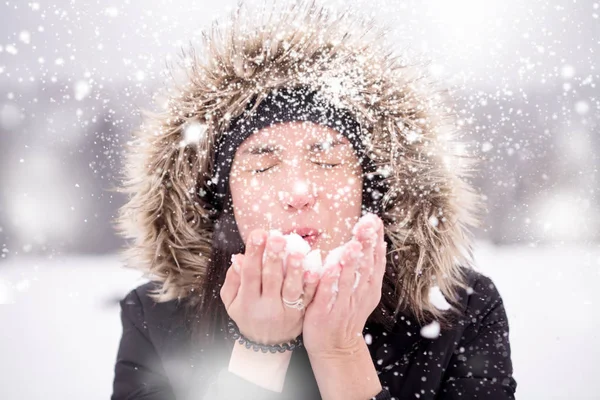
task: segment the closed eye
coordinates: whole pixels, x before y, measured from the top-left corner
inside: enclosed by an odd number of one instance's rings
[[[322,166],[329,169],[330,168],[332,168],[341,164],[338,163],[338,164],[319,163],[315,162],[315,164]]]
[[[327,169],[330,169],[341,164],[336,164],[322,163],[314,162],[314,164],[321,166]],[[269,170],[274,167],[276,166],[274,165],[263,169],[255,170],[251,171],[254,173],[261,173]]]
[[[252,173],[259,173],[264,172],[274,167],[275,166],[270,166],[272,167],[268,167],[263,169],[256,170],[252,170]]]

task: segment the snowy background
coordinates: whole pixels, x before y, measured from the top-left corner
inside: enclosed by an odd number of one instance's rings
[[[116,253],[124,244],[114,235],[111,221],[123,199],[112,190],[118,183],[121,147],[140,120],[139,109],[150,107],[153,93],[166,79],[166,65],[175,60],[182,47],[199,40],[199,33],[213,17],[222,16],[235,1],[158,0],[150,3],[139,0],[111,1],[55,0],[51,3],[2,0],[0,12],[0,399],[108,399],[120,329],[117,300],[141,282],[139,273],[123,268]],[[478,239],[477,258],[479,268],[495,280],[508,308],[518,399],[600,399],[598,311],[594,311],[600,303],[600,211],[598,161],[600,146],[600,98],[598,62],[600,55],[600,1],[435,0],[391,1],[355,0],[356,8],[392,26],[399,49],[431,61],[428,71],[452,89],[469,149],[487,158],[475,181],[487,196],[489,212],[483,227],[475,233]]]

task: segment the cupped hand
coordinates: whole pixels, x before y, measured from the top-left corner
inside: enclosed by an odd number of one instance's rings
[[[286,241],[282,236],[268,236],[266,231],[258,229],[251,232],[247,241],[245,254],[234,256],[233,267],[228,269],[220,295],[229,316],[237,325],[244,336],[255,342],[263,344],[278,344],[288,342],[296,338],[302,331],[305,310],[300,310],[284,305],[283,298],[293,302],[302,296],[306,305],[310,304],[316,291],[317,281],[305,282],[303,267],[304,254],[298,253],[289,254],[287,260],[287,270],[284,277],[283,260]]]
[[[384,238],[383,222],[375,214],[368,214],[359,220],[353,232],[354,236],[352,240],[345,244],[339,265],[332,266],[319,280],[315,296],[305,313],[303,329],[303,343],[309,355],[330,357],[355,352],[364,342],[362,333],[367,320],[381,299],[382,283],[386,267],[386,244]]]

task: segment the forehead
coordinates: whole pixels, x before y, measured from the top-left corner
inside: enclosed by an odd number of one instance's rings
[[[244,147],[259,143],[273,143],[282,145],[303,144],[319,141],[336,140],[346,141],[347,139],[339,132],[326,126],[304,121],[296,121],[292,122],[281,123],[259,130],[248,137],[239,147]]]

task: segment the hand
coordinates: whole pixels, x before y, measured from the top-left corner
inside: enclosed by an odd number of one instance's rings
[[[372,213],[360,218],[353,232],[355,237],[344,246],[340,264],[331,268],[320,279],[313,302],[306,310],[303,328],[303,340],[305,348],[311,356],[333,357],[357,351],[365,343],[362,334],[366,321],[381,299],[382,282],[386,267],[386,244],[384,240],[383,221]],[[354,290],[357,271],[359,283]],[[336,294],[336,285],[339,290]]]
[[[303,296],[305,305],[310,304],[316,290],[317,281],[304,285],[303,261],[305,256],[300,253],[290,254],[286,260],[288,268],[285,277],[283,271],[283,258],[286,241],[282,236],[271,236],[267,238],[267,232],[260,229],[252,231],[246,244],[246,254],[235,257],[234,263],[239,269],[239,275],[234,268],[229,268],[220,295],[228,314],[235,322],[244,336],[253,341],[263,344],[278,344],[294,340],[302,331],[303,319],[305,311],[287,307],[283,302],[282,297],[292,302]],[[266,251],[264,262],[263,255]]]

